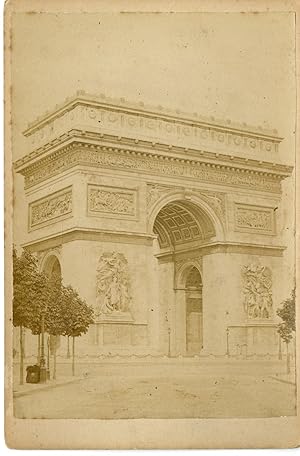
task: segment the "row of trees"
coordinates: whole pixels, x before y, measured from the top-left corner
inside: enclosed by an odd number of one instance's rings
[[[14,247],[13,254],[13,325],[20,328],[20,383],[22,384],[24,380],[24,359],[23,336],[23,328],[27,328],[31,330],[32,334],[37,335],[46,332],[57,340],[57,336],[67,336],[73,338],[72,374],[75,375],[75,338],[87,332],[89,325],[93,323],[93,311],[71,286],[63,286],[60,276],[56,275],[49,277],[38,269],[37,259],[28,251],[24,249],[19,257]],[[54,359],[53,378],[56,378],[56,342],[54,345]]]
[[[277,315],[281,318],[282,322],[278,324],[278,332],[282,340],[286,343],[287,353],[286,362],[287,360],[287,373],[290,373],[290,358],[289,345],[293,338],[294,334],[296,330],[296,319],[295,296],[295,290],[293,290],[290,297],[283,301],[281,307],[277,311]]]

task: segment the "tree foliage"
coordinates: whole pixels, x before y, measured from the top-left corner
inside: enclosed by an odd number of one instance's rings
[[[63,303],[64,305],[64,286],[63,288],[61,277],[55,275],[50,278],[49,283],[49,301],[46,314],[45,315],[45,329],[48,334],[55,336],[64,334],[66,326]]]
[[[14,326],[22,326],[31,329],[33,334],[40,334],[40,328],[41,314],[46,308],[49,301],[50,292],[46,276],[42,273],[38,272],[37,261],[35,257],[31,253],[26,250],[23,250],[20,256],[17,255],[16,248],[13,251],[13,322]]]
[[[66,327],[65,328],[64,335],[74,337],[78,337],[87,332],[89,325],[93,323],[93,309],[86,304],[85,301],[80,298],[76,290],[75,290],[70,286],[66,286],[68,287],[64,287],[63,298],[64,296],[64,311]]]
[[[13,302],[13,322],[14,326],[22,326],[30,329],[33,334],[41,334],[41,323],[42,315],[44,315],[45,330],[48,334],[55,335],[65,335],[75,337],[87,332],[89,326],[93,321],[93,311],[71,286],[64,286],[59,276],[48,277],[43,273],[39,272],[36,258],[30,252],[23,250],[19,258],[15,249],[13,251],[13,285],[14,289]]]
[[[284,342],[288,343],[292,340],[293,336],[293,332],[295,332],[296,326],[295,328],[296,323],[295,314],[295,290],[293,290],[290,297],[283,301],[281,307],[277,310],[277,314],[282,320],[282,322],[278,324],[278,332],[280,336],[284,341]]]

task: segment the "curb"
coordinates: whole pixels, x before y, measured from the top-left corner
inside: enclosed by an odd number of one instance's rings
[[[295,386],[296,386],[296,383],[288,380],[286,380],[276,377],[271,376],[270,378],[271,378],[278,381],[282,383],[289,384]]]
[[[69,384],[73,384],[80,381],[84,379],[84,377],[79,377],[81,378],[72,379],[72,380],[59,383],[52,384],[44,385],[46,386],[41,386],[32,390],[22,391],[13,391],[13,397],[17,398],[29,395],[40,392],[45,391],[62,386],[68,385]]]

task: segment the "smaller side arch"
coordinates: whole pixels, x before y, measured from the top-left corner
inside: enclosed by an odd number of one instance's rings
[[[53,273],[57,274],[62,275],[61,266],[61,262],[60,253],[56,250],[53,250],[46,252],[46,254],[41,258],[39,268],[40,272],[44,272],[47,276],[51,277]]]
[[[202,269],[200,264],[198,260],[196,259],[190,259],[180,265],[176,273],[175,286],[178,289],[183,289],[186,287],[186,283],[187,277],[190,271],[193,267],[196,268],[199,273],[199,275],[201,279],[201,286],[202,284]]]

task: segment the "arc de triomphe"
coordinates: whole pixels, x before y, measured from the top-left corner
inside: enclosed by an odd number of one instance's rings
[[[96,322],[82,342],[81,349],[87,353],[183,356],[241,354],[246,350],[248,354],[276,354],[278,350],[278,336],[276,332],[276,309],[285,296],[281,288],[287,273],[282,232],[285,221],[282,200],[282,181],[290,179],[292,168],[279,160],[281,139],[276,132],[185,114],[104,97],[93,97],[79,91],[76,96],[32,123],[24,133],[27,138],[29,153],[15,163],[15,170],[24,176],[26,201],[28,206],[28,232],[24,238],[24,245],[38,255],[40,267],[49,272],[60,271],[64,282],[72,284],[95,310]]]

